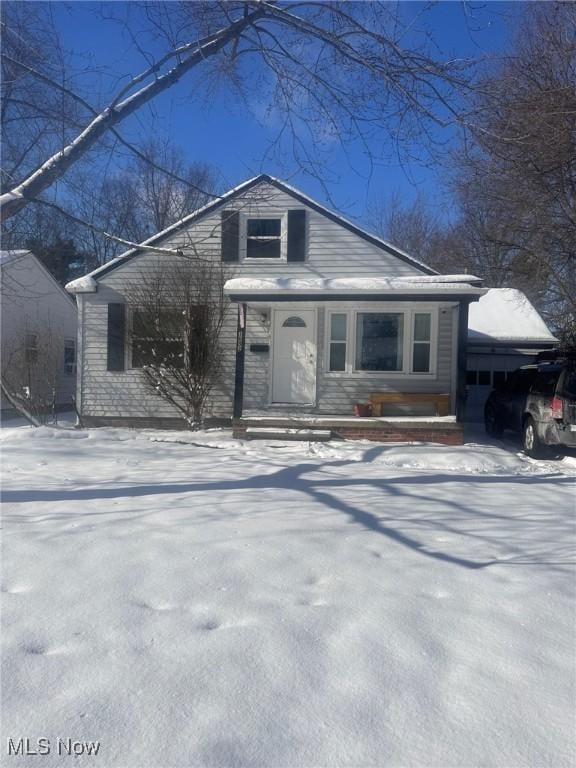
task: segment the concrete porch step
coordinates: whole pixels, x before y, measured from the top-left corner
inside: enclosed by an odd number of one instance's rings
[[[330,430],[312,429],[286,428],[274,427],[247,427],[245,433],[246,439],[261,439],[276,440],[299,441],[313,441],[324,442],[329,441],[332,437],[332,433]]]

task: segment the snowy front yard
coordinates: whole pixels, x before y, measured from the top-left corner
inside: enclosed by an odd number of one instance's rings
[[[284,768],[379,766],[390,768],[567,768],[575,765],[574,469],[570,462],[533,462],[497,447],[393,446],[351,443],[319,445],[233,442],[225,432],[190,434],[119,430],[61,431],[25,428],[3,429],[4,540],[2,585],[3,633],[3,765],[159,768],[202,766]],[[99,740],[97,757],[6,757],[6,738]]]

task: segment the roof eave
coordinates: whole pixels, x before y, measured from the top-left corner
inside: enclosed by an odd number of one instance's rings
[[[380,290],[374,289],[346,291],[337,289],[329,291],[280,289],[276,290],[243,290],[225,289],[225,293],[232,302],[241,303],[272,301],[333,301],[337,300],[348,301],[365,301],[382,299],[417,300],[436,300],[443,299],[460,300],[467,299],[475,301],[486,292],[486,289],[471,287],[457,287],[449,289],[392,289]]]

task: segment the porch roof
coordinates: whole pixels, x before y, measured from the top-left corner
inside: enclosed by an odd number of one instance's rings
[[[335,278],[237,277],[227,281],[224,288],[226,295],[234,302],[314,301],[353,300],[389,300],[393,299],[414,300],[436,300],[444,298],[452,298],[476,300],[487,292],[481,286],[481,279],[470,275],[444,275],[387,278],[385,277]]]

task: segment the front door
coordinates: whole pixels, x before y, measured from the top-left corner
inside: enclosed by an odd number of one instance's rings
[[[272,400],[276,403],[310,404],[314,402],[315,394],[316,356],[315,329],[315,310],[276,310],[274,321],[274,348],[272,394]]]

